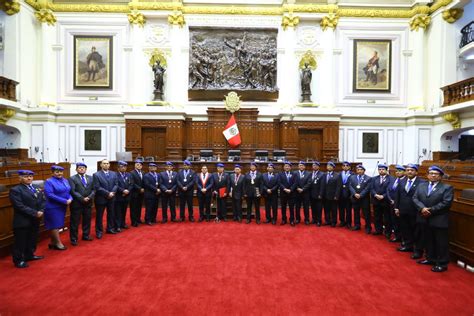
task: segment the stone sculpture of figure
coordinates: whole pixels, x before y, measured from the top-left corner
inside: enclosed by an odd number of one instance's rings
[[[163,81],[164,74],[166,70],[163,66],[162,68],[160,61],[156,61],[152,68],[154,73],[154,84],[155,88],[154,93],[154,101],[162,101],[163,99],[163,91],[164,79]]]
[[[306,61],[302,70],[301,83],[302,97],[302,101],[303,103],[307,102],[311,102],[311,85],[312,75],[310,67],[309,69],[309,65]]]

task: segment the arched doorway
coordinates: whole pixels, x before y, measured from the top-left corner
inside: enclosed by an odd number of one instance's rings
[[[474,159],[474,126],[453,130],[445,133],[441,136],[440,142],[440,146],[441,152],[444,152],[451,159],[469,160]],[[452,152],[452,155],[448,154]]]

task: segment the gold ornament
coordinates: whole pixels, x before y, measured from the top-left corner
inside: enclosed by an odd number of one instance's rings
[[[442,12],[442,16],[445,21],[449,23],[453,23],[462,17],[464,11],[462,10],[464,9],[455,8],[451,8],[453,9],[449,9]]]
[[[130,23],[131,24],[135,24],[141,27],[144,27],[145,22],[146,24],[146,19],[144,15],[141,13],[137,11],[132,11],[132,12],[128,14],[128,19]]]
[[[167,63],[164,52],[158,49],[154,49],[150,54],[151,56],[149,61],[149,65],[152,67],[158,61],[162,67],[166,67],[167,65]]]
[[[461,122],[458,114],[453,112],[445,114],[444,113],[443,117],[446,121],[450,123],[454,129],[462,128],[461,127]]]
[[[229,112],[233,113],[239,110],[241,101],[240,100],[240,96],[234,91],[232,91],[228,93],[228,94],[225,98],[224,103],[225,101],[225,107]]]
[[[168,16],[168,20],[169,24],[174,25],[178,25],[179,27],[183,27],[185,23],[185,21],[183,13],[179,11],[177,11]]]
[[[329,13],[328,15],[323,17],[320,23],[320,25],[323,31],[324,31],[329,27],[335,30],[338,23],[339,17],[337,14],[333,13]]]
[[[296,27],[299,23],[299,17],[297,16],[295,16],[291,13],[286,13],[283,15],[282,22],[282,26],[285,31],[287,28],[288,27]]]
[[[8,108],[4,107],[2,108],[0,108],[0,124],[5,124],[9,119],[15,115],[16,111],[13,109]]]
[[[420,28],[427,29],[431,21],[431,17],[426,14],[419,14],[414,17],[411,20],[409,24],[410,24],[410,28],[413,32],[413,30],[418,31],[419,29]]]
[[[19,0],[5,0],[0,6],[0,7],[5,13],[9,15],[13,15],[19,12],[20,10],[20,3],[17,1]]]
[[[47,24],[52,26],[56,23],[56,19],[52,11],[52,10],[44,8],[43,8],[36,12],[35,11],[35,15],[39,22],[43,23],[47,23]]]
[[[314,71],[317,67],[317,62],[314,53],[310,50],[309,50],[305,52],[305,53],[302,57],[299,63],[299,69],[301,69],[305,68],[305,64],[308,64],[309,68]]]

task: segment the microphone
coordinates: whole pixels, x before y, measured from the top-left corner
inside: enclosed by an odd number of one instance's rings
[[[49,157],[50,159],[49,154],[49,148],[47,148],[47,153],[48,161],[49,163]]]
[[[29,159],[32,155],[31,146],[29,148],[28,157]]]
[[[44,162],[44,154],[42,150],[40,154],[41,154],[42,159],[40,159],[40,162]]]

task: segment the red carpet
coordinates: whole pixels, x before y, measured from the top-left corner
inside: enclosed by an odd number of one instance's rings
[[[157,314],[190,315],[263,314],[267,315],[336,314],[378,314],[395,315],[416,314],[439,315],[472,315],[474,311],[474,275],[451,264],[447,273],[431,273],[429,266],[421,266],[410,259],[408,254],[395,251],[395,246],[381,237],[368,236],[363,232],[352,232],[344,228],[306,226],[301,224],[295,228],[270,224],[206,223],[186,223],[161,224],[129,229],[117,235],[104,235],[103,239],[90,242],[81,241],[78,247],[70,246],[67,233],[61,235],[69,249],[63,252],[47,250],[47,240],[40,243],[37,254],[46,256],[44,260],[29,263],[31,268],[21,270],[13,267],[10,257],[0,259],[0,315],[47,315],[56,314],[95,315]]]

